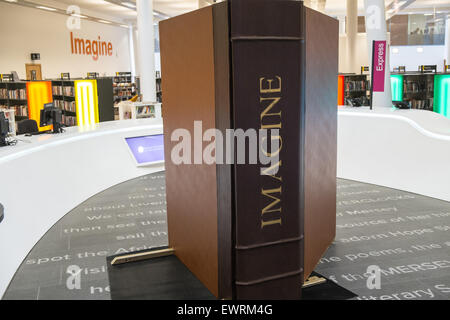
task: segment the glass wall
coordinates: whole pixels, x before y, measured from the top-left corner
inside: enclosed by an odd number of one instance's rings
[[[391,46],[432,45],[445,45],[445,21],[450,13],[446,12],[443,12],[438,14],[420,14],[396,15],[387,21],[387,29],[391,34]],[[358,33],[365,33],[365,17],[361,15],[358,19]]]
[[[391,46],[416,45],[445,45],[445,20],[447,16],[447,13],[435,14],[437,15],[430,14],[426,15],[422,14],[397,15],[388,20],[388,29],[391,33]]]

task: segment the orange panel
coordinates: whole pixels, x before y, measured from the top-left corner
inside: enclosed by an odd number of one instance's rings
[[[29,118],[35,120],[39,126],[40,121],[40,110],[43,110],[44,104],[53,102],[51,81],[37,81],[35,82],[28,82],[27,85],[28,109],[28,114]],[[48,126],[39,128],[39,131],[51,130],[53,126]]]
[[[340,106],[344,105],[344,76],[340,75],[338,77],[338,106]]]

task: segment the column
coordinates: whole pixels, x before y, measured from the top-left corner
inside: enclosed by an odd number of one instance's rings
[[[356,64],[358,52],[357,47],[358,25],[358,0],[347,0],[347,18],[346,29],[347,33],[346,42],[347,72],[358,73],[360,66],[357,66]]]
[[[345,16],[340,15],[340,16],[337,17],[337,18],[339,22],[339,34],[341,35],[345,35],[346,31],[346,21]]]
[[[450,65],[450,18],[448,15],[446,19],[445,38],[445,46],[444,59],[446,59],[446,64],[449,65]]]
[[[139,69],[141,93],[143,97],[143,101],[150,102],[156,102],[156,80],[154,50],[154,38],[153,15],[153,0],[137,0],[137,23],[139,35],[138,36],[138,45]]]
[[[135,56],[134,33],[134,29],[132,25],[130,24],[128,27],[129,48],[130,60],[130,67],[133,80],[134,79],[136,75],[136,69]]]
[[[198,8],[202,8],[207,6],[212,4],[207,0],[198,0]],[[210,1],[213,2],[212,0]]]
[[[385,0],[364,0],[367,40],[369,60],[369,64],[372,65],[373,41],[387,41],[387,27],[386,23]],[[392,107],[392,98],[390,72],[390,44],[387,42],[385,69],[385,81],[384,92],[375,92],[373,95],[373,108],[386,107]]]
[[[321,12],[325,12],[326,4],[326,0],[316,0],[318,1],[317,4],[317,10]]]

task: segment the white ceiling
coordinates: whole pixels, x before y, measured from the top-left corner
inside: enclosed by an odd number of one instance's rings
[[[121,2],[125,2],[135,3],[135,0],[47,0],[27,0],[38,4],[50,6],[64,10],[70,5],[76,5],[80,7],[82,13],[96,18],[105,19],[119,23],[123,23],[134,22],[136,18],[136,10],[120,5]],[[174,16],[194,10],[198,8],[198,0],[153,0],[154,6],[154,10],[168,16]],[[441,11],[450,12],[450,0],[416,0],[400,13],[426,12]],[[346,0],[326,0],[325,12],[330,15],[337,16],[346,14]],[[362,16],[364,5],[364,0],[354,0],[358,2],[358,7]],[[386,6],[390,5],[393,2],[402,2],[399,0],[385,0]],[[156,16],[159,21],[161,17]]]
[[[405,13],[416,12],[432,12],[436,7],[436,10],[440,9],[441,10],[450,11],[450,0],[415,0],[406,8],[399,12],[399,14]],[[346,15],[346,0],[327,0],[325,10],[327,14],[334,15]],[[364,0],[355,0],[358,1],[358,9],[361,16],[364,12]],[[397,0],[385,0],[386,7],[390,5],[392,2],[396,2],[400,3],[403,1]]]

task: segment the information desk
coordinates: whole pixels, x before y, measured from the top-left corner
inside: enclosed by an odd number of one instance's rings
[[[450,152],[450,119],[434,112],[421,110],[401,110],[375,107],[371,112],[368,108],[360,108],[340,107],[338,113],[338,177],[394,188],[448,201],[450,201],[450,172],[449,168]]]
[[[125,141],[126,138],[162,134],[162,119],[144,119],[100,123],[90,127],[75,127],[67,128],[65,133],[55,135],[47,134],[30,137],[18,136],[20,140],[16,146],[0,147],[0,202],[4,207],[4,219],[0,224],[0,297],[2,297],[9,283],[22,262],[33,247],[55,223],[71,210],[92,196],[115,185],[137,177],[164,170],[162,163],[145,166],[138,166]]]

